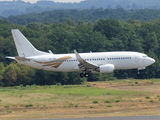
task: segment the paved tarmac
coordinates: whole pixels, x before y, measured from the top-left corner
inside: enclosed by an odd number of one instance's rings
[[[160,115],[156,115],[154,116],[133,116],[119,117],[105,117],[99,118],[101,117],[97,118],[72,118],[68,119],[70,118],[64,119],[45,119],[46,120],[160,120]],[[41,119],[41,120],[45,120],[43,119]]]

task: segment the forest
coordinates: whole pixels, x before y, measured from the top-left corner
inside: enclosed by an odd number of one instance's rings
[[[36,85],[71,84],[80,84],[86,81],[104,81],[117,79],[123,79],[132,78],[139,79],[160,78],[160,46],[160,19],[151,20],[147,21],[142,21],[133,19],[129,19],[125,21],[118,20],[112,19],[102,19],[95,21],[87,21],[80,20],[76,22],[72,19],[68,19],[63,22],[58,22],[50,23],[52,22],[36,23],[29,23],[25,25],[20,25],[10,22],[6,20],[0,20],[0,86],[6,86],[27,85],[36,84]],[[156,63],[148,67],[144,70],[137,74],[137,70],[124,70],[116,71],[110,74],[92,74],[87,78],[80,78],[78,73],[64,73],[52,72],[34,69],[29,67],[17,64],[15,61],[9,60],[4,57],[9,56],[17,56],[17,52],[15,47],[11,33],[11,29],[19,29],[30,41],[36,48],[42,51],[46,51],[51,50],[54,54],[65,53],[73,53],[74,48],[79,52],[88,52],[119,51],[134,51],[144,53],[156,60]]]
[[[115,19],[123,21],[126,21],[131,18],[134,19],[142,21],[146,21],[153,20],[159,18],[160,18],[160,10],[152,9],[140,9],[136,10],[130,9],[132,10],[126,10],[122,8],[114,9],[106,9],[101,8],[97,9],[83,9],[85,10],[70,9],[64,10],[66,9],[58,10],[48,11],[40,13],[32,13],[15,16],[10,16],[7,18],[2,18],[12,23],[18,24],[21,25],[26,25],[32,22],[39,23],[43,23],[48,22],[52,23],[59,22],[64,22],[69,18],[73,20],[74,22],[78,23],[79,20],[81,20],[85,22],[94,22],[101,19]]]

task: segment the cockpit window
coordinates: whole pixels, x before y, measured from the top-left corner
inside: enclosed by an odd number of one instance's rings
[[[149,56],[143,56],[145,58]]]

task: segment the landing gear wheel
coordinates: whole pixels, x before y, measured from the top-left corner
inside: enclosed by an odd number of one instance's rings
[[[80,77],[82,78],[86,76],[85,75],[84,73],[80,73]]]
[[[86,78],[90,75],[87,73],[80,73],[80,76],[81,78],[86,77]]]
[[[85,76],[86,78],[90,76],[89,75],[88,73],[85,73]]]

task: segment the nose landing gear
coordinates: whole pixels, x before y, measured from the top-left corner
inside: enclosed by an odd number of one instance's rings
[[[140,68],[137,69],[138,73],[139,74],[140,74],[140,70],[144,70],[146,68],[144,67]]]

